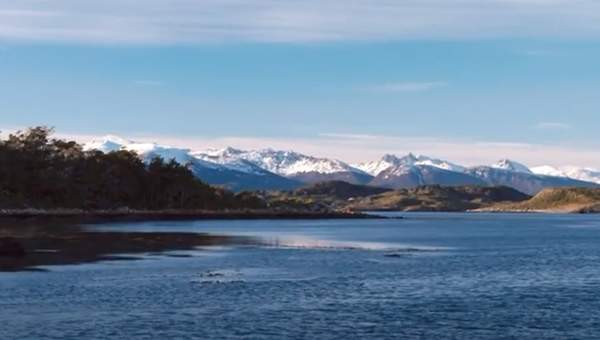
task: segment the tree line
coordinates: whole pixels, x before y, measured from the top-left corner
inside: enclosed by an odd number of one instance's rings
[[[153,210],[168,209],[208,209],[212,210],[254,208],[262,207],[262,202],[251,193],[234,194],[224,189],[209,186],[201,181],[185,166],[174,161],[155,158],[145,164],[135,152],[123,150],[107,153],[99,151],[84,151],[82,145],[73,141],[51,138],[53,129],[45,127],[35,127],[11,134],[0,142],[0,208],[7,209],[33,208],[42,209],[60,208],[94,210],[123,208]]]

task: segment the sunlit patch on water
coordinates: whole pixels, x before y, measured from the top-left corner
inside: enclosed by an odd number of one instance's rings
[[[430,252],[445,251],[451,249],[446,247],[438,247],[422,245],[414,245],[394,243],[375,242],[365,241],[349,241],[335,240],[319,239],[296,235],[288,235],[283,237],[263,238],[262,240],[266,247],[273,248],[296,249],[334,250],[351,250],[374,251],[384,251],[392,253],[425,252]]]

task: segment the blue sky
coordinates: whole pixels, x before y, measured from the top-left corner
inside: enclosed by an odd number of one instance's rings
[[[337,1],[274,2],[270,1],[148,1],[143,8],[132,1],[77,2],[68,0],[11,2],[0,0],[0,126],[5,130],[40,124],[52,125],[62,134],[83,138],[109,133],[191,146],[283,147],[353,161],[375,158],[384,153],[416,152],[473,164],[505,157],[516,158],[530,165],[583,165],[600,167],[597,132],[600,127],[600,13],[600,6],[591,1],[490,0],[484,7],[478,1],[450,0],[349,2],[348,7]]]

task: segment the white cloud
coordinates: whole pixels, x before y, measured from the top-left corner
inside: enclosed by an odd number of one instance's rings
[[[91,0],[87,1],[75,0],[0,0],[0,39],[23,41],[62,41],[92,43],[134,43],[147,44],[198,43],[232,41],[302,42],[364,40],[390,40],[427,38],[442,39],[532,37],[600,38],[600,2],[595,0],[489,0],[485,1],[463,0],[292,0],[288,1],[270,0]]]
[[[542,122],[535,125],[536,130],[537,129],[546,130],[566,130],[571,129],[571,125],[565,123],[557,122]]]
[[[369,91],[387,93],[395,93],[418,92],[424,92],[433,90],[438,88],[447,86],[447,82],[437,81],[432,82],[403,82],[389,83],[367,87]]]

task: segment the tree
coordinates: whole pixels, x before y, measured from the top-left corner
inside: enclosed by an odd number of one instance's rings
[[[107,153],[96,151],[86,151],[76,142],[50,138],[53,129],[45,127],[36,127],[12,134],[4,141],[0,140],[0,208],[69,208],[92,209],[113,209],[125,207],[139,209],[216,209],[258,207],[262,201],[248,193],[236,196],[227,191],[209,186],[197,179],[189,169],[173,160],[166,162],[158,157],[145,164],[136,153],[123,150]]]

